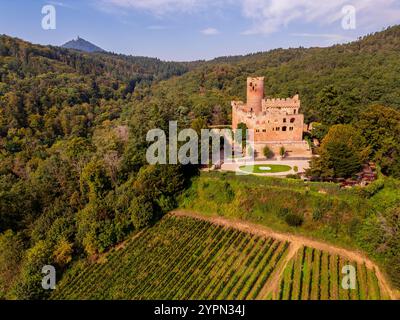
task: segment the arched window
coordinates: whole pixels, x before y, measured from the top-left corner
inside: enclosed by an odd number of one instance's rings
[[[297,112],[296,108],[295,110],[294,108],[294,114],[298,113]]]
[[[288,122],[286,120],[288,119],[284,118],[283,120],[283,124],[284,123]]]
[[[296,122],[295,121],[295,118],[293,118],[289,121],[292,123]]]
[[[287,127],[285,126],[283,126],[282,128],[282,132],[283,130],[284,132],[287,131]]]

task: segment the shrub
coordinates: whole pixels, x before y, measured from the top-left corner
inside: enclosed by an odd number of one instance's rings
[[[302,225],[304,221],[303,217],[297,214],[291,213],[290,213],[286,215],[285,220],[286,222],[289,226],[298,227]]]
[[[292,214],[289,208],[280,208],[278,211],[278,217],[282,219],[286,219],[287,215]]]
[[[144,196],[138,196],[132,200],[129,208],[129,212],[131,216],[131,220],[133,224],[136,229],[141,229],[149,226],[151,222],[153,217],[154,211],[153,205],[150,199],[148,199]]]
[[[320,208],[315,208],[312,215],[313,221],[320,221],[324,215],[324,210],[323,210]]]
[[[263,149],[263,154],[267,159],[271,159],[274,155],[274,154],[271,149],[267,146],[266,145]]]
[[[279,153],[281,157],[284,157],[286,154],[286,149],[282,146],[280,149]]]
[[[298,166],[294,166],[293,169],[295,173],[296,171],[296,174],[299,170]]]

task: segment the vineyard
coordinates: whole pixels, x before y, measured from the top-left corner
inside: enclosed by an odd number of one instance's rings
[[[291,255],[291,246],[289,242],[281,241],[196,219],[187,217],[169,216],[153,227],[145,230],[94,262],[85,261],[76,263],[57,285],[57,289],[52,294],[51,299],[174,299],[226,299],[230,300],[241,299],[374,299],[387,298],[380,293],[380,288],[374,271],[363,265],[353,264],[357,269],[357,290],[341,290],[341,267],[349,262],[345,259],[309,248],[301,247]]]
[[[289,261],[280,282],[278,299],[283,300],[371,300],[390,299],[387,295],[381,291],[379,283],[374,271],[367,268],[365,264],[361,264],[349,261],[345,258],[323,252],[310,248],[302,247],[294,258]],[[343,289],[341,284],[343,276],[341,272],[342,268],[347,265],[352,265],[356,270],[356,289],[352,290],[347,290]]]

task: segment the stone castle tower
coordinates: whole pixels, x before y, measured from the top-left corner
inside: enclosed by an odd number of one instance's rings
[[[260,77],[258,78],[248,78],[247,81],[247,103],[246,108],[247,106],[248,112],[253,112],[256,114],[260,114],[262,110],[262,102],[264,98],[264,77]]]
[[[291,98],[281,99],[265,98],[264,93],[264,77],[251,77],[247,79],[247,102],[237,101],[232,101],[232,129],[236,129],[240,123],[245,123],[248,129],[254,129],[254,136],[257,152],[262,153],[262,149],[267,145],[275,152],[279,152],[280,147],[284,146],[290,155],[297,156],[311,156],[311,151],[307,142],[303,141],[304,123],[304,115],[300,113],[301,102],[298,95]]]

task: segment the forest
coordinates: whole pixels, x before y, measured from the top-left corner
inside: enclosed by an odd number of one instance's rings
[[[128,237],[131,233],[150,225],[177,206],[177,197],[189,186],[191,178],[199,173],[197,167],[176,165],[150,166],[145,161],[147,131],[156,127],[167,131],[169,120],[178,120],[179,127],[199,130],[210,125],[230,124],[230,100],[245,98],[245,81],[248,76],[266,76],[266,96],[287,97],[299,92],[307,122],[316,124],[311,136],[322,140],[320,161],[313,163],[311,175],[330,176],[352,175],[358,168],[347,163],[336,164],[338,159],[345,157],[355,164],[370,160],[378,164],[383,177],[400,178],[400,27],[396,26],[347,44],[324,48],[279,49],[250,55],[184,63],[164,62],[157,59],[104,53],[89,54],[55,47],[36,45],[4,35],[0,36],[0,298],[15,299],[41,299],[48,295],[37,284],[42,275],[40,271],[44,264],[56,265],[60,277],[72,262],[87,257],[94,258]],[[367,227],[375,231],[381,227],[381,216],[390,215],[385,218],[391,230],[399,230],[399,204],[395,202],[378,215],[370,216]],[[379,249],[390,249],[390,261],[400,262],[400,239],[394,237],[374,240]],[[338,139],[338,132],[346,132],[345,139]],[[394,270],[394,274],[400,278],[400,270]]]

